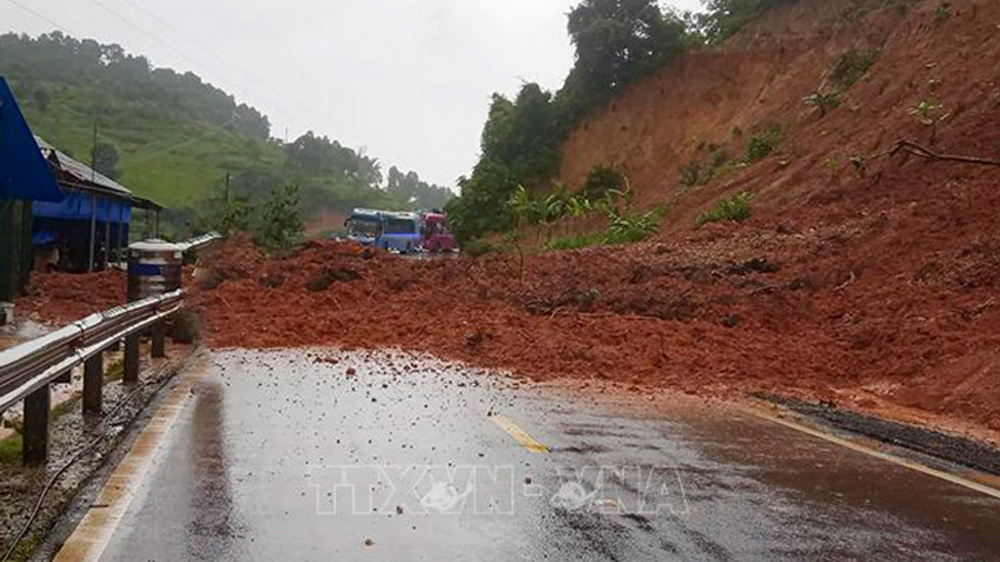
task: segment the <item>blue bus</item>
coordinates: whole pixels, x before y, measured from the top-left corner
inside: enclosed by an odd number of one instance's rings
[[[353,210],[351,215],[346,222],[348,239],[354,240],[365,246],[372,246],[388,251],[394,251],[402,253],[412,253],[420,250],[421,238],[421,220],[419,214],[404,212],[392,212],[359,208]]]

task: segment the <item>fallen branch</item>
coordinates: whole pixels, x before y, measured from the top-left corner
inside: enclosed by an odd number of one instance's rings
[[[911,154],[916,156],[933,160],[949,161],[1000,167],[1000,160],[973,156],[957,155],[940,153],[908,140],[903,139],[899,139],[892,147],[885,151],[868,157],[868,159],[878,158],[884,156],[895,156],[901,153]]]

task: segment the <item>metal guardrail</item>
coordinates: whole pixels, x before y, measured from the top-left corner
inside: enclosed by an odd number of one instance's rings
[[[78,365],[129,335],[146,329],[178,311],[182,305],[182,291],[178,290],[171,293],[131,303],[92,315],[41,337],[0,352],[0,411],[5,410],[15,403],[25,398],[40,387],[53,382]]]
[[[222,239],[221,235],[215,232],[212,232],[186,241],[177,245],[180,251],[185,252],[191,250],[196,250],[200,248]]]
[[[139,382],[140,336],[148,329],[152,335],[152,357],[165,357],[165,320],[182,308],[183,291],[179,289],[174,292],[137,301],[89,316],[39,338],[0,352],[0,413],[23,399],[22,455],[25,464],[39,464],[47,461],[49,445],[49,421],[51,406],[50,383],[68,381],[73,368],[83,364],[83,414],[100,414],[102,410],[104,375],[103,352],[125,339],[123,379],[126,384]]]
[[[101,414],[104,377],[103,352],[124,340],[123,381],[127,384],[139,382],[140,337],[145,331],[151,334],[151,357],[165,357],[166,320],[182,308],[183,291],[179,288],[173,292],[136,301],[89,316],[41,337],[0,352],[0,414],[23,399],[23,457],[26,464],[44,463],[48,456],[48,430],[51,401],[50,383],[64,381],[69,382],[72,369],[83,364],[83,414]],[[206,246],[222,238],[218,233],[210,233],[176,245],[176,251],[185,252]]]

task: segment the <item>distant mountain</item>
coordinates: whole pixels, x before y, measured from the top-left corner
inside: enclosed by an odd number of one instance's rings
[[[293,183],[299,185],[304,209],[308,213],[345,210],[353,206],[412,207],[441,207],[451,195],[450,190],[421,181],[414,171],[406,174],[394,169],[385,189],[382,167],[377,159],[310,132],[288,144],[270,137],[270,125],[267,116],[193,74],[153,67],[145,57],[128,54],[120,45],[104,45],[90,39],[78,40],[55,31],[35,38],[14,34],[0,35],[0,74],[7,77],[19,99],[33,131],[61,149],[88,163],[92,160],[94,126],[97,122],[96,167],[138,193],[176,210],[174,215],[190,219],[204,200],[221,197],[228,174],[231,194],[251,197],[279,186]]]

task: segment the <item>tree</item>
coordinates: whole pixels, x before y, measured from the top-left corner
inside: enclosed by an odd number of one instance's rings
[[[412,171],[403,174],[396,166],[389,168],[385,192],[398,200],[408,202],[412,208],[426,210],[443,208],[454,195],[450,189],[422,181],[417,173]]]
[[[481,140],[481,157],[469,178],[460,178],[461,197],[450,202],[446,208],[451,216],[453,229],[458,236],[466,240],[493,231],[503,230],[512,227],[512,217],[506,204],[520,184],[532,189],[542,188],[557,172],[559,165],[559,143],[561,139],[561,123],[550,93],[543,90],[535,83],[524,84],[514,102],[499,94],[494,94],[487,121],[484,127]]]
[[[654,0],[585,0],[569,13],[568,31],[576,50],[576,61],[565,86],[571,90],[577,103],[585,107],[606,99],[640,76],[660,66],[683,51],[685,34],[685,23],[671,13],[665,15]]]
[[[768,10],[783,4],[793,3],[798,0],[706,0],[705,5],[705,12],[696,16],[697,25],[708,43],[718,43],[733,35],[749,22],[754,20]]]
[[[111,179],[116,179],[121,175],[118,166],[120,157],[117,148],[108,142],[101,141],[96,144],[92,150],[92,160],[95,170],[100,173]]]
[[[288,250],[300,241],[304,232],[304,227],[299,214],[299,191],[298,186],[290,185],[283,188],[272,191],[267,199],[263,203],[254,233],[255,240],[259,245],[272,250]]]

